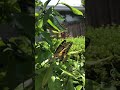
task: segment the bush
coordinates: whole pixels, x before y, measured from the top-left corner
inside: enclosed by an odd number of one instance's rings
[[[89,79],[96,81],[100,84],[100,83],[104,83],[102,88],[106,88],[105,85],[109,86],[107,87],[114,86],[115,88],[120,85],[120,82],[115,79],[120,79],[119,74],[120,76],[120,67],[119,69],[120,61],[120,52],[119,54],[120,48],[120,27],[114,26],[108,26],[106,27],[102,27],[94,29],[94,28],[89,27],[87,28],[86,37],[89,37],[91,41],[89,46],[86,50],[85,56],[86,58],[86,78]],[[94,86],[96,86],[95,83]]]

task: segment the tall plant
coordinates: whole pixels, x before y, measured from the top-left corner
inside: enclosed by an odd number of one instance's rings
[[[35,36],[40,38],[40,41],[37,42],[36,40],[35,45],[36,52],[35,61],[35,71],[37,74],[36,78],[35,79],[35,84],[36,90],[42,90],[46,89],[55,90],[62,90],[66,88],[67,89],[73,90],[74,86],[73,83],[75,80],[76,86],[77,84],[76,89],[79,90],[80,90],[84,84],[84,82],[82,82],[80,85],[81,79],[78,78],[82,78],[83,81],[84,81],[84,77],[81,73],[80,75],[81,72],[77,72],[80,70],[79,63],[78,64],[75,60],[76,65],[72,68],[72,62],[69,57],[69,61],[70,59],[69,63],[64,63],[60,62],[56,59],[53,57],[56,45],[57,46],[59,42],[60,41],[56,41],[56,40],[53,36],[52,38],[50,32],[51,32],[58,35],[62,32],[66,30],[65,29],[59,22],[59,20],[64,20],[64,19],[61,14],[57,11],[56,12],[55,8],[58,4],[62,4],[68,7],[74,14],[79,15],[83,15],[83,13],[77,9],[68,5],[69,4],[63,3],[59,3],[60,0],[58,1],[56,5],[52,6],[49,8],[47,8],[48,5],[51,0],[47,0],[44,4],[40,1],[36,0],[35,5],[36,5],[35,22],[35,29],[36,31]],[[76,72],[72,72],[71,69],[75,69]],[[78,73],[78,76],[74,75]],[[59,18],[56,18],[57,17]],[[69,87],[70,86],[72,87]]]

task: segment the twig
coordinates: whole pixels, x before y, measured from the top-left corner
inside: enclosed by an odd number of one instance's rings
[[[58,0],[58,1],[54,7],[55,7],[59,4],[60,0]]]

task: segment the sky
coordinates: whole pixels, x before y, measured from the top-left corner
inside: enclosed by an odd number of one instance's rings
[[[81,0],[60,0],[60,2],[63,2],[68,4],[72,6],[81,6]],[[50,5],[55,5],[56,4],[58,0],[51,0],[49,4]],[[48,0],[39,0],[42,1],[43,3]]]

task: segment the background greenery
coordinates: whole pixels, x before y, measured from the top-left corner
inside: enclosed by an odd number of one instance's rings
[[[120,67],[119,69],[120,61],[120,52],[119,54],[120,48],[120,31],[120,27],[115,25],[112,26],[102,27],[94,29],[95,28],[88,27],[86,33],[86,37],[89,37],[91,41],[89,46],[86,50],[85,56],[86,58],[86,81],[87,83],[87,79],[91,79],[90,80],[90,81],[88,80],[88,84],[86,83],[86,87],[89,86],[93,89],[90,90],[118,90],[120,85],[120,81],[119,83],[120,77]],[[91,81],[92,80],[94,81]],[[92,86],[94,87],[91,87]]]
[[[32,75],[34,70],[33,64],[34,60],[33,46],[34,38],[34,9],[34,5],[32,1],[26,1],[24,2],[20,0],[11,0],[7,1],[5,0],[1,0],[0,3],[0,42],[0,89],[3,90],[15,90],[15,89],[19,84],[24,82],[26,80],[33,77]],[[28,10],[28,8],[31,8],[31,10]],[[33,85],[30,86],[33,87]],[[28,11],[33,11],[31,12]],[[23,89],[23,84],[22,87]]]

